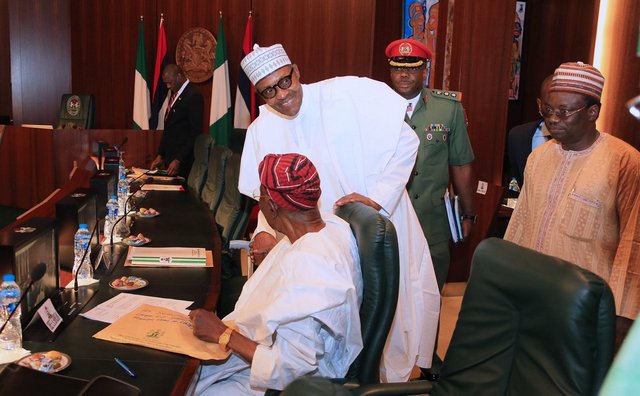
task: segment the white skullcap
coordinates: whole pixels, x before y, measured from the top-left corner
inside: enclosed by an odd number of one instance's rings
[[[292,64],[281,44],[275,44],[269,47],[261,47],[255,44],[252,52],[245,56],[241,62],[241,66],[247,76],[255,86],[260,80],[281,67]]]

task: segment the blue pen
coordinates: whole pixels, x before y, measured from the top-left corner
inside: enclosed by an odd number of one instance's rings
[[[132,377],[136,377],[136,375],[121,359],[115,358],[114,357],[115,362],[130,376]]]

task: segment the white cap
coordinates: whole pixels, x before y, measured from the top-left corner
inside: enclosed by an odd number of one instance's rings
[[[247,76],[254,85],[255,85],[262,79],[281,67],[292,64],[281,44],[275,44],[269,47],[261,47],[255,44],[252,52],[245,56],[241,62],[241,66]]]

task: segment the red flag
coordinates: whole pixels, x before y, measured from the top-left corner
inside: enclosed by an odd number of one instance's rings
[[[255,88],[251,83],[244,71],[240,68],[234,108],[234,128],[247,129],[250,124],[257,116],[257,112],[255,92]],[[252,29],[252,18],[250,13],[248,19],[242,44],[242,51],[241,60],[252,51],[253,44]]]
[[[162,79],[162,71],[168,62],[167,55],[167,47],[164,26],[164,18],[161,16],[158,35],[158,39],[153,81],[150,129],[157,129],[159,120],[158,115],[159,114],[167,95],[167,88]]]

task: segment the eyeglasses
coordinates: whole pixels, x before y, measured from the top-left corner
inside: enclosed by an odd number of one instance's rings
[[[266,88],[259,93],[266,99],[270,99],[275,97],[277,92],[276,88],[279,88],[283,90],[286,90],[290,88],[292,84],[292,77],[294,70],[292,66],[289,74],[283,77],[274,85]]]
[[[562,120],[567,119],[573,115],[587,108],[589,106],[584,106],[576,110],[562,109],[554,109],[549,106],[539,106],[539,114],[544,118],[549,118],[554,115],[558,118]]]

